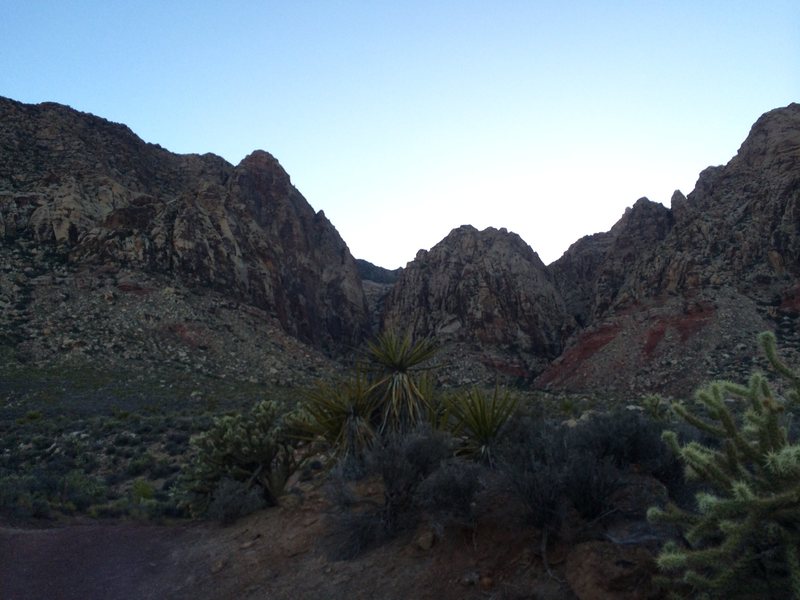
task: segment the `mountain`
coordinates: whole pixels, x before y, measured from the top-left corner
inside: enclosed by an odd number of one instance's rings
[[[428,252],[421,251],[404,271],[385,302],[383,326],[409,326],[415,334],[433,336],[452,351],[461,379],[490,379],[493,371],[532,380],[535,386],[575,392],[605,391],[615,393],[658,391],[685,395],[701,382],[713,377],[746,378],[752,368],[756,333],[774,328],[787,355],[796,357],[800,338],[796,328],[800,297],[800,104],[765,113],[755,124],[736,156],[725,166],[705,169],[689,197],[675,191],[670,209],[641,197],[610,230],[577,240],[561,258],[546,268],[522,239],[504,230],[459,228]]]
[[[756,332],[774,328],[787,355],[797,358],[799,338],[797,329],[800,256],[800,104],[770,111],[757,120],[735,157],[725,166],[708,168],[701,173],[694,191],[687,197],[676,191],[669,210],[643,199],[637,202],[608,233],[579,241],[550,267],[571,312],[585,326],[566,342],[565,352],[542,375],[536,383],[564,389],[658,390],[686,394],[701,381],[714,377],[731,377],[741,380],[751,370]]]
[[[124,126],[56,104],[27,105],[0,98],[0,342],[16,359],[42,365],[76,360],[128,369],[141,366],[292,385],[340,368],[333,362],[382,327],[435,338],[442,344],[442,381],[457,384],[502,378],[560,391],[632,394],[655,391],[678,395],[713,377],[744,378],[754,366],[755,334],[768,328],[776,331],[784,357],[800,358],[800,104],[769,111],[758,120],[730,163],[704,170],[690,195],[674,192],[670,209],[643,198],[636,201],[610,230],[577,240],[558,261],[546,266],[526,241],[505,229],[458,227],[431,250],[423,250],[403,269],[389,271],[353,257],[331,223],[308,204],[274,156],[257,150],[235,166],[214,155],[178,155],[143,141]]]
[[[175,155],[139,139],[128,128],[54,104],[25,105],[2,98],[0,104],[0,233],[6,245],[20,238],[56,248],[70,264],[123,266],[152,273],[170,274],[185,283],[226,292],[274,315],[288,333],[314,346],[329,349],[338,344],[357,344],[367,331],[368,314],[356,264],[343,240],[322,212],[315,212],[300,194],[276,159],[264,151],[255,151],[235,167],[215,155]]]
[[[492,228],[480,231],[470,226],[462,226],[452,231],[445,239],[428,251],[421,250],[403,271],[385,301],[382,326],[391,329],[403,329],[418,337],[435,337],[451,356],[448,366],[451,375],[458,373],[457,379],[474,378],[468,371],[477,369],[484,378],[486,369],[519,378],[529,378],[540,371],[560,353],[566,317],[564,303],[556,288],[552,276],[534,251],[516,234]]]
[[[290,384],[329,367],[328,357],[360,343],[369,332],[370,318],[356,263],[338,233],[322,212],[313,211],[274,156],[256,150],[235,167],[215,155],[177,155],[137,138],[127,127],[56,104],[28,105],[0,98],[0,338],[17,359],[45,365],[68,361],[125,368],[170,368],[216,376]]]

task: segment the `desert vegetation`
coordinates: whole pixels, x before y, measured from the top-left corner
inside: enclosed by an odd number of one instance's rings
[[[549,573],[548,553],[555,544],[576,544],[601,538],[624,544],[647,543],[656,557],[647,586],[658,585],[674,597],[800,597],[800,563],[797,555],[800,496],[795,417],[800,396],[800,375],[777,357],[774,337],[766,333],[759,338],[769,364],[782,380],[771,385],[763,374],[754,375],[746,386],[716,381],[700,389],[692,401],[672,402],[652,396],[635,405],[595,403],[586,398],[537,396],[500,386],[441,389],[430,365],[436,349],[432,342],[386,332],[367,347],[340,381],[325,380],[298,396],[286,394],[234,408],[210,404],[175,412],[111,410],[107,415],[54,417],[32,402],[1,423],[0,511],[14,519],[49,519],[73,515],[157,519],[204,517],[228,524],[251,512],[278,504],[293,482],[313,478],[325,487],[329,507],[327,552],[332,560],[349,560],[391,539],[424,529],[431,539],[473,533],[480,524],[503,521],[535,532],[540,543],[536,549]],[[616,541],[607,525],[622,520],[639,528],[638,537]]]

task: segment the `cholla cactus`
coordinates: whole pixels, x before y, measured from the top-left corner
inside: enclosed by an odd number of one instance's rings
[[[658,558],[659,567],[671,578],[673,597],[710,598],[800,598],[800,446],[790,441],[785,427],[787,402],[776,396],[763,376],[755,373],[747,386],[724,382],[713,382],[700,390],[695,398],[707,415],[681,404],[673,404],[674,411],[690,424],[718,439],[721,444],[712,448],[693,441],[682,446],[674,432],[665,432],[664,439],[684,462],[687,475],[705,482],[707,490],[697,495],[697,511],[689,512],[672,505],[663,510],[652,507],[647,515],[652,521],[673,524],[682,531],[683,541],[666,543]],[[766,333],[759,337],[771,366],[788,381],[790,402],[800,399],[800,376],[777,358],[774,335]]]
[[[263,401],[254,407],[249,415],[224,416],[216,420],[211,429],[193,441],[197,454],[189,470],[188,477],[189,504],[194,514],[203,514],[218,484],[224,479],[243,482],[250,486],[258,486],[262,491],[265,504],[275,505],[289,476],[294,472],[297,466],[290,440],[285,434],[284,419],[276,403],[271,401]]]

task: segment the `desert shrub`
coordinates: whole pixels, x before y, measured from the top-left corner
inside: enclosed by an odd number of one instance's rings
[[[394,534],[416,524],[416,508],[414,502],[414,495],[419,485],[438,468],[441,462],[452,455],[451,439],[444,433],[428,429],[421,429],[406,435],[396,434],[388,437],[381,446],[375,449],[369,458],[370,471],[380,475],[384,489],[384,503],[382,509],[382,525],[388,534]]]
[[[604,514],[610,507],[610,500],[613,493],[619,488],[621,473],[609,457],[601,458],[585,451],[576,450],[570,453],[568,461],[563,472],[563,490],[566,497],[581,516],[586,519],[594,519]]]
[[[167,433],[166,436],[167,441],[173,443],[177,445],[188,445],[189,440],[190,436],[187,432],[180,430],[172,430]]]
[[[94,518],[117,518],[126,515],[131,511],[127,499],[118,499],[113,501],[92,505],[87,513]]]
[[[153,500],[155,493],[155,491],[151,483],[141,479],[133,480],[130,491],[131,499],[134,504],[140,504],[148,500]]]
[[[81,471],[75,470],[68,473],[63,479],[61,483],[60,504],[63,509],[69,512],[76,511],[84,512],[90,506],[95,503],[103,501],[107,494],[107,488],[101,481],[96,478],[87,475]]]
[[[504,435],[499,450],[498,470],[503,474],[511,489],[525,507],[527,522],[551,535],[558,532],[569,505],[573,506],[583,518],[593,519],[602,515],[610,508],[610,498],[619,485],[622,469],[628,466],[632,456],[644,456],[639,451],[622,448],[626,439],[633,438],[634,427],[628,425],[612,426],[608,416],[596,415],[590,420],[570,429],[560,422],[520,418],[511,423]],[[622,432],[626,433],[621,442],[611,439]]]
[[[157,460],[149,453],[145,452],[145,453],[131,460],[126,467],[126,471],[127,475],[133,477],[141,475],[153,468]]]
[[[220,481],[226,479],[242,482],[249,488],[258,488],[265,504],[271,506],[276,504],[288,478],[297,467],[293,445],[286,434],[286,416],[273,401],[263,401],[254,407],[250,413],[225,416],[217,419],[209,430],[193,441],[196,454],[186,474],[185,483],[188,505],[193,515],[205,514]]]
[[[672,460],[674,456],[661,439],[663,425],[637,411],[622,409],[618,409],[606,413],[594,414],[584,421],[579,422],[570,432],[569,445],[586,451],[601,460],[608,458],[618,467],[623,468],[635,464],[641,469],[651,473],[664,463]]]
[[[245,482],[224,478],[218,482],[212,494],[206,513],[208,517],[219,522],[225,526],[233,523],[240,518],[264,508],[266,504],[263,496],[257,488],[249,486]]]
[[[422,509],[440,536],[448,525],[474,526],[477,516],[475,498],[484,488],[481,476],[482,469],[477,463],[455,458],[444,462],[418,485],[414,493],[414,504]]]
[[[706,484],[707,490],[697,494],[695,508],[686,509],[670,504],[666,509],[652,508],[647,513],[652,521],[677,526],[682,538],[665,544],[656,562],[668,577],[675,597],[708,598],[800,598],[800,445],[788,435],[787,413],[800,398],[800,372],[790,369],[777,357],[774,336],[768,332],[759,338],[771,367],[783,378],[788,389],[788,400],[780,399],[762,374],[753,374],[747,386],[726,382],[713,382],[697,391],[694,406],[674,402],[673,410],[688,423],[720,441],[713,447],[694,441],[682,444],[675,432],[666,432],[663,437],[684,462],[688,474]]]
[[[39,483],[33,475],[8,475],[0,479],[0,511],[16,518],[43,518],[51,516],[51,510],[49,502],[39,488]]]
[[[151,478],[156,479],[166,478],[167,477],[179,470],[179,467],[164,459],[159,459],[150,466],[150,474]]]
[[[532,525],[548,533],[558,532],[565,513],[564,494],[564,468],[567,458],[564,429],[559,424],[545,421],[532,421],[528,419],[521,419],[506,433],[498,453],[498,468],[510,485],[511,489],[524,505],[526,510],[526,520]]]
[[[356,493],[352,479],[343,467],[332,470],[329,479],[328,493],[332,508],[329,521],[332,531],[332,558],[341,559],[352,558],[379,543],[415,527],[422,517],[424,509],[420,502],[427,508],[449,509],[446,505],[450,502],[449,510],[458,509],[458,503],[451,498],[437,497],[436,483],[432,482],[425,488],[425,481],[440,468],[443,462],[453,456],[452,439],[445,433],[424,427],[403,435],[398,433],[385,436],[365,457],[365,476],[378,476],[383,488],[382,499],[365,498]],[[439,487],[439,492],[444,493],[444,478]]]

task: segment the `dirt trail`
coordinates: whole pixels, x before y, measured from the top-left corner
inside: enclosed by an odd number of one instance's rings
[[[181,596],[181,588],[192,582],[181,560],[185,549],[192,546],[201,537],[199,529],[188,527],[162,527],[132,524],[88,524],[49,529],[0,529],[0,598],[7,600],[54,600],[157,599]]]
[[[566,586],[549,578],[534,550],[540,545],[533,533],[505,523],[468,531],[454,530],[431,545],[418,543],[420,534],[431,533],[426,528],[405,534],[350,561],[329,560],[332,539],[326,521],[326,505],[315,493],[306,501],[261,511],[227,527],[211,524],[154,525],[132,522],[116,523],[90,522],[47,529],[27,529],[0,524],[0,600],[295,600],[323,598],[349,600],[410,599],[463,600],[510,599],[567,600],[576,598]]]

